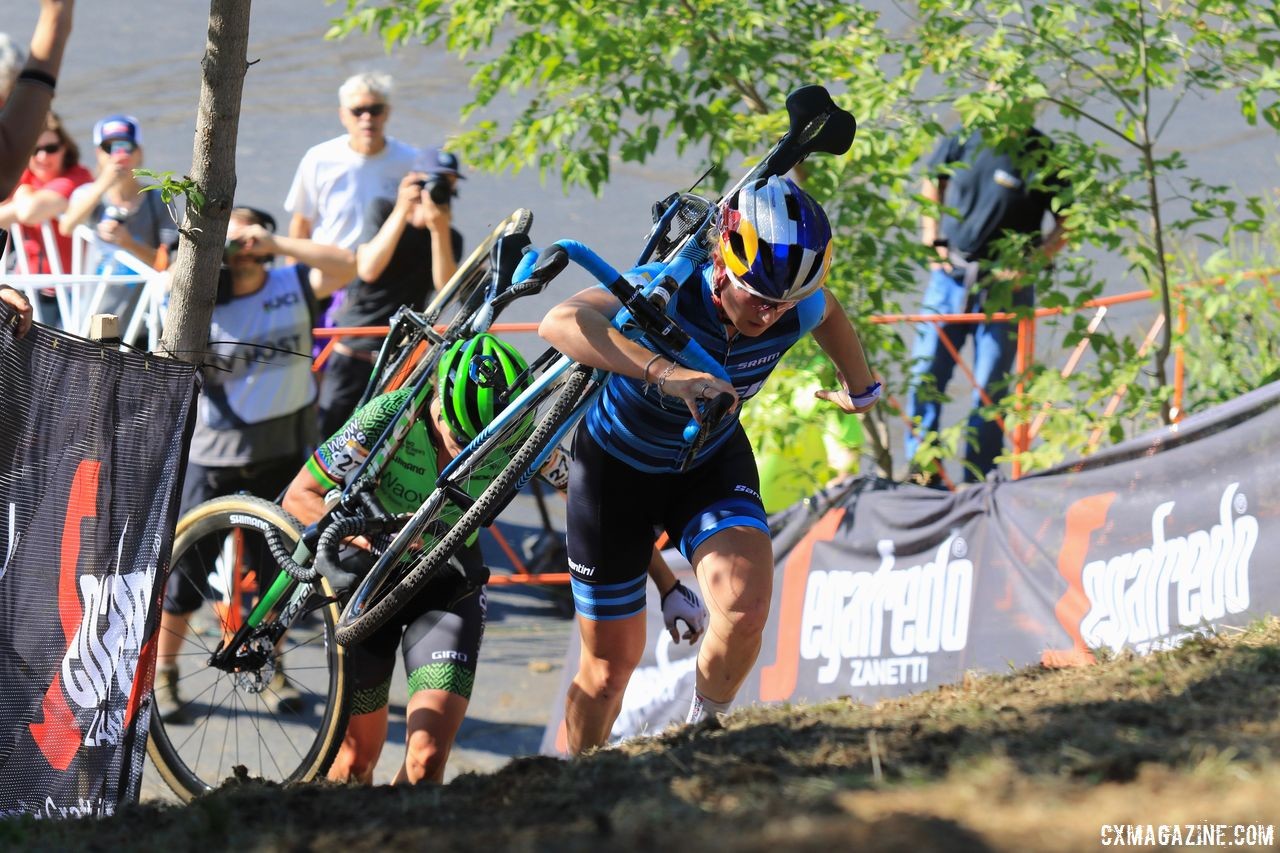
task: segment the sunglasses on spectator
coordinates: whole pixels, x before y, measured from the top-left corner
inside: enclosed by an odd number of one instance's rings
[[[137,145],[129,140],[118,139],[104,142],[100,145],[102,151],[111,155],[121,152],[131,154],[137,149]]]
[[[382,103],[376,103],[374,104],[350,107],[347,108],[352,115],[359,117],[366,115],[377,117],[383,115],[386,109],[386,105]]]
[[[38,146],[33,150],[33,155],[38,153],[51,154],[57,153],[59,151],[63,148],[63,143],[59,141],[45,145]]]

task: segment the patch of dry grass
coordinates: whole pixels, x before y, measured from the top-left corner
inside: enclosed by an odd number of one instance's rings
[[[361,789],[314,785],[288,791],[249,782],[228,786],[186,808],[132,807],[112,820],[52,825],[23,821],[0,824],[0,842],[27,847],[180,850],[195,844],[217,848],[355,851],[430,846],[464,850],[610,850],[705,847],[719,851],[867,849],[1054,850],[1096,848],[1104,824],[1268,823],[1275,820],[1280,763],[1280,622],[1272,620],[1233,636],[1196,639],[1174,651],[1144,658],[1120,657],[1086,669],[1053,671],[1034,668],[1007,675],[969,678],[959,685],[870,706],[844,701],[807,706],[753,708],[713,723],[637,740],[569,762],[540,757],[516,760],[494,775],[464,775],[445,788]]]

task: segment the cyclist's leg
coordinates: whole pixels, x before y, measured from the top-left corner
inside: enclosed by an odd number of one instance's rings
[[[351,677],[351,713],[342,744],[328,772],[327,778],[333,781],[357,781],[370,785],[387,736],[389,691],[402,630],[402,622],[393,620],[363,642],[348,648],[349,670]]]
[[[411,622],[405,631],[403,645],[409,692],[406,720],[405,757],[394,783],[441,782],[454,740],[465,716],[473,686],[484,629],[487,601],[483,589],[463,590],[459,577],[448,577],[428,585],[418,597],[424,604],[410,603],[408,610],[423,613]],[[474,546],[457,555],[465,561],[480,562],[479,549]]]
[[[621,709],[623,693],[644,651],[646,626],[644,614],[648,563],[652,551],[653,527],[648,513],[658,500],[645,492],[655,479],[607,455],[582,427],[578,428],[570,477],[567,526],[569,566],[581,643],[579,666],[566,697],[566,720],[569,748],[573,753],[604,744]]]
[[[699,650],[697,685],[698,696],[714,707],[726,706],[735,696],[758,656],[763,630],[769,613],[773,575],[772,544],[759,491],[759,480],[750,444],[740,426],[716,455],[680,479],[669,499],[668,531],[678,533],[681,551],[695,568],[710,616],[708,630]]]

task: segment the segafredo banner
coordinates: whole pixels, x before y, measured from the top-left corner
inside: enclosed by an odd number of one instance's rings
[[[846,695],[866,703],[959,680],[969,670],[993,672],[1028,664],[1085,665],[1099,648],[1145,653],[1174,645],[1194,633],[1240,626],[1280,608],[1280,385],[1274,385],[1085,460],[1018,481],[990,483],[950,493],[867,479],[793,508],[775,539],[776,570],[771,614],[758,662],[736,703],[814,701]],[[683,717],[693,690],[694,654],[663,639],[660,615],[651,599],[647,653],[628,690],[614,737],[658,730]],[[548,753],[565,743],[556,718],[543,741]],[[576,649],[570,649],[569,669],[576,665]]]
[[[0,305],[0,572],[0,815],[31,814],[41,817],[105,816],[136,795],[142,769],[161,587],[172,541],[194,384],[192,367],[89,342],[37,326],[17,340]]]

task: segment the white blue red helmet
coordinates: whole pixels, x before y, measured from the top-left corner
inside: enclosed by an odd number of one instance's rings
[[[765,300],[790,302],[804,298],[822,286],[829,270],[832,252],[830,223],[821,206],[790,179],[775,176],[756,181],[739,189],[722,205],[719,221],[719,244],[720,254],[731,279]]]

